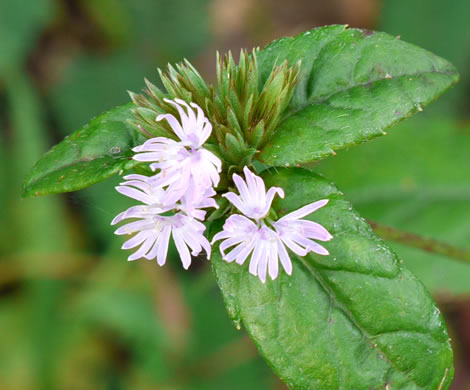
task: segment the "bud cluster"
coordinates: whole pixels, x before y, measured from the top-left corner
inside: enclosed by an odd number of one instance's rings
[[[144,94],[131,93],[131,97],[136,105],[134,125],[147,137],[164,137],[175,139],[173,131],[167,123],[154,121],[156,116],[167,113],[176,114],[175,108],[164,99],[169,98],[176,98],[195,103],[203,109],[213,126],[213,132],[207,146],[229,163],[227,167],[233,166],[240,167],[250,164],[256,152],[270,137],[281,119],[295,88],[300,68],[299,64],[291,66],[286,62],[274,67],[264,83],[262,82],[256,58],[257,49],[250,54],[246,51],[241,51],[238,66],[230,52],[224,56],[217,56],[217,87],[207,84],[195,68],[187,60],[175,66],[169,65],[165,72],[158,70],[167,94],[147,80]]]

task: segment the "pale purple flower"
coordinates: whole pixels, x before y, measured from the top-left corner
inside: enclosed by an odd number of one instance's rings
[[[220,245],[220,250],[224,260],[228,262],[234,261],[241,266],[252,252],[252,254],[249,266],[249,272],[254,275],[259,277],[263,284],[266,280],[267,273],[273,280],[278,276],[279,268],[279,259],[287,274],[292,274],[292,263],[284,246],[277,233],[265,225],[259,226],[249,219],[241,215],[236,214],[229,217],[226,221],[221,232],[217,233],[214,237],[212,243],[218,240],[224,240]],[[227,255],[225,249],[235,246]]]
[[[200,209],[207,208],[214,208],[218,209],[219,207],[216,202],[212,197],[217,194],[213,188],[208,188],[203,192],[197,194],[197,198],[192,197],[195,193],[195,191],[188,191],[182,199],[180,199],[180,203],[177,203],[175,208],[183,211],[194,218],[198,219],[202,221],[205,219],[206,212]]]
[[[135,260],[140,258],[153,259],[157,258],[157,263],[161,266],[165,264],[168,250],[170,236],[172,236],[181,259],[184,268],[187,269],[191,263],[191,255],[196,256],[204,249],[207,255],[207,259],[210,259],[211,249],[209,241],[204,237],[205,225],[193,218],[182,213],[178,213],[171,216],[164,216],[160,215],[148,216],[137,221],[129,223],[117,229],[114,234],[120,235],[137,233],[123,244],[122,249],[131,249],[140,246],[138,250],[129,256],[127,260]]]
[[[204,220],[205,212],[200,208],[217,207],[215,201],[211,198],[216,192],[211,189],[206,190],[196,204],[183,197],[182,202],[169,205],[164,205],[162,201],[166,194],[164,189],[153,186],[151,178],[145,176],[134,174],[123,177],[126,181],[115,188],[122,194],[140,201],[143,205],[133,206],[121,213],[112,220],[112,225],[116,224],[125,219],[131,218],[136,220],[120,227],[114,233],[119,235],[130,234],[136,234],[122,245],[122,249],[130,249],[140,246],[138,250],[129,256],[127,260],[135,260],[139,258],[156,259],[159,265],[163,265],[166,260],[170,236],[172,236],[185,270],[189,267],[191,261],[190,248],[192,255],[196,256],[204,249],[209,259],[211,251],[210,242],[204,237],[205,226],[196,219]],[[176,211],[175,215],[160,215],[171,210]]]
[[[327,249],[312,240],[329,241],[334,237],[320,224],[307,220],[301,219],[327,204],[327,199],[314,202],[288,214],[276,221],[269,220],[268,216],[273,198],[276,193],[283,198],[284,193],[280,187],[272,187],[266,192],[263,180],[244,167],[246,182],[238,175],[234,175],[234,181],[240,195],[231,192],[223,195],[245,215],[236,214],[229,217],[223,226],[223,230],[215,235],[212,242],[224,240],[220,245],[220,249],[223,259],[228,262],[244,263],[251,253],[251,258],[248,272],[259,277],[264,284],[267,274],[274,280],[278,276],[279,270],[279,261],[287,274],[292,275],[292,263],[287,251],[286,246],[296,254],[303,257],[311,251],[320,255],[329,255]],[[224,252],[234,246],[229,253]]]
[[[112,224],[118,223],[122,220],[128,218],[145,218],[147,215],[150,216],[163,213],[172,209],[173,205],[163,205],[162,200],[165,194],[164,190],[161,188],[156,188],[149,183],[149,178],[145,176],[136,174],[133,174],[122,177],[126,180],[116,187],[117,191],[124,195],[139,201],[145,205],[132,206],[127,210],[119,214],[113,219]]]
[[[240,194],[240,196],[232,192],[229,192],[223,195],[247,217],[257,220],[264,218],[268,214],[273,200],[276,193],[282,198],[284,197],[284,191],[279,187],[271,187],[266,194],[265,184],[261,177],[254,175],[246,166],[243,170],[246,180],[245,182],[237,173],[233,175],[234,182]]]
[[[291,249],[295,253],[300,256],[304,256],[309,252],[314,252],[321,255],[329,255],[327,249],[312,240],[329,241],[334,237],[322,226],[315,222],[307,220],[301,218],[306,216],[323,207],[329,202],[326,198],[309,204],[284,216],[277,221],[272,223],[279,237],[285,245]]]
[[[180,141],[176,141],[163,137],[158,137],[150,139],[143,144],[134,148],[133,151],[137,153],[133,158],[138,161],[150,162],[150,167],[153,171],[160,170],[158,174],[153,177],[153,185],[158,188],[166,187],[166,196],[163,204],[171,204],[181,199],[188,191],[192,193],[191,197],[196,200],[203,197],[204,192],[209,188],[218,186],[222,165],[221,160],[211,152],[202,146],[211,134],[212,126],[199,106],[194,103],[188,104],[180,99],[171,100],[165,99],[165,101],[175,106],[179,114],[181,122],[171,114],[161,114],[155,119],[159,121],[165,119],[169,124]]]

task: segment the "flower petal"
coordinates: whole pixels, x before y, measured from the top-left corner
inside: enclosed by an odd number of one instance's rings
[[[327,249],[320,245],[316,243],[314,243],[308,248],[309,252],[314,252],[320,255],[325,255],[323,256],[329,255],[329,251]]]
[[[144,257],[148,252],[154,243],[157,238],[157,234],[149,234],[146,239],[138,250],[133,254],[128,257],[129,262],[130,261],[138,259]]]
[[[173,230],[173,238],[177,249],[184,269],[188,269],[191,263],[191,256],[188,248],[182,237],[181,232]]]
[[[227,239],[220,244],[220,250],[223,255],[225,250],[241,242],[245,241],[245,238],[243,237],[238,236],[236,237],[232,237]]]
[[[315,222],[306,220],[300,220],[292,223],[298,223],[300,222],[306,237],[322,241],[330,241],[333,237],[323,226]]]
[[[245,182],[239,175],[235,174],[233,174],[233,180],[239,192],[241,197],[245,202],[250,203],[251,199],[251,195]]]
[[[163,230],[161,234],[158,239],[157,246],[158,247],[157,254],[157,263],[161,266],[165,264],[167,256],[169,244],[169,240],[171,232],[171,228],[168,226],[163,229]]]
[[[306,255],[308,252],[308,251],[300,246],[292,240],[286,237],[281,237],[282,242],[288,247],[296,254],[302,257]]]
[[[269,245],[264,244],[262,248],[264,249],[263,253],[261,253],[261,254],[258,261],[258,268],[257,272],[258,276],[263,283],[267,282],[266,281],[267,272],[269,255]]]
[[[118,228],[115,232],[116,235],[132,234],[136,232],[151,229],[155,224],[152,220],[146,219],[143,220],[135,221],[122,226]]]
[[[181,125],[176,118],[176,117],[170,114],[162,114],[157,116],[156,121],[166,120],[176,135],[183,141],[186,139],[185,133]]]
[[[285,271],[288,275],[292,275],[292,263],[287,251],[284,245],[281,240],[277,242],[278,252],[281,263]]]
[[[239,196],[232,192],[229,192],[222,195],[222,196],[226,198],[240,211],[244,214],[247,215],[251,213],[249,211],[242,200]]]
[[[264,249],[264,244],[263,240],[258,240],[255,245],[254,247],[253,254],[252,254],[249,266],[249,271],[252,275],[257,276],[258,274],[258,265],[262,256],[265,256]]]
[[[271,187],[268,191],[266,195],[264,208],[263,211],[264,216],[266,216],[269,212],[273,200],[275,195],[277,194],[282,198],[284,198],[284,192],[282,188],[278,187]]]
[[[124,243],[121,248],[124,249],[131,249],[139,245],[143,242],[151,235],[150,231],[145,230],[140,232],[136,235]]]
[[[150,204],[153,203],[151,197],[143,192],[133,188],[124,186],[115,186],[116,190],[120,193],[124,195],[132,198],[142,202],[146,204]]]
[[[271,245],[269,245],[269,249],[268,258],[269,256],[268,264],[269,276],[270,276],[272,280],[276,279],[278,275],[279,269],[278,248],[277,250],[278,242],[277,240],[275,243],[271,243]]]
[[[328,199],[324,199],[309,204],[298,209],[286,215],[279,220],[280,221],[289,221],[299,219],[308,215],[312,213],[320,208],[324,207],[329,201]]]

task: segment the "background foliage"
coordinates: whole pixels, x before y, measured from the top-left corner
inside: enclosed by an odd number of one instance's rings
[[[470,97],[470,4],[465,0],[454,0],[443,7],[440,0],[338,0],[327,2],[292,1],[286,11],[279,0],[196,0],[159,1],[149,0],[38,0],[27,3],[7,0],[0,3],[0,201],[3,206],[0,229],[0,389],[279,389],[283,387],[243,332],[237,331],[231,324],[207,262],[197,259],[189,272],[183,272],[176,259],[163,269],[147,261],[128,263],[108,222],[129,203],[114,191],[112,180],[71,195],[19,200],[21,180],[35,161],[53,144],[101,112],[128,101],[126,90],[140,91],[144,77],[157,81],[155,67],[187,57],[211,82],[215,73],[215,51],[263,45],[283,35],[292,35],[318,25],[348,22],[351,26],[384,30],[441,55],[457,66],[463,82],[415,118],[389,131],[388,136],[329,158],[315,167],[335,183],[364,217],[470,249],[470,126],[468,122]],[[470,337],[469,265],[392,244],[405,263],[432,291],[446,317],[456,350],[456,377],[453,388],[462,389],[469,387]]]

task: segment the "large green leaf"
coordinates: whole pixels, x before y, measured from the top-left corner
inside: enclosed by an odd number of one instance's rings
[[[364,217],[407,231],[429,237],[470,250],[470,176],[467,171],[470,164],[470,126],[453,121],[432,119],[417,118],[400,125],[393,133],[384,138],[341,153],[334,157],[322,161],[316,169],[330,178],[343,190],[346,196]],[[398,244],[390,243],[406,264],[425,284],[433,293],[464,294],[470,292],[470,264],[441,256],[434,255]]]
[[[444,323],[438,309],[421,283],[406,269],[381,239],[376,237],[366,222],[355,212],[337,189],[324,179],[306,170],[293,168],[265,175],[266,184],[281,186],[287,191],[286,199],[277,201],[274,207],[282,215],[310,202],[325,198],[330,199],[329,205],[313,214],[315,220],[324,225],[335,237],[325,245],[330,252],[329,256],[310,255],[304,258],[293,257],[293,276],[282,273],[278,279],[264,283],[248,273],[247,266],[224,262],[214,247],[213,266],[230,315],[237,325],[242,322],[264,356],[283,380],[294,389],[446,389],[450,384],[453,376],[452,353]]]
[[[133,104],[127,104],[106,112],[91,120],[88,124],[71,134],[42,157],[30,172],[25,181],[23,189],[23,196],[40,195],[74,191],[84,188],[103,180],[115,174],[132,168],[137,162],[132,159],[132,147],[144,142],[144,137],[134,130],[126,121],[132,117]]]
[[[383,134],[385,129],[421,110],[423,106],[435,99],[458,80],[457,71],[449,62],[427,51],[384,33],[352,29],[348,29],[344,26],[335,25],[311,30],[293,38],[281,38],[268,46],[259,54],[259,63],[263,80],[267,77],[274,63],[287,60],[292,64],[302,60],[302,68],[298,84],[285,119],[278,127],[273,137],[262,150],[259,157],[265,164],[280,166],[307,163],[334,154],[336,150],[366,141]]]

